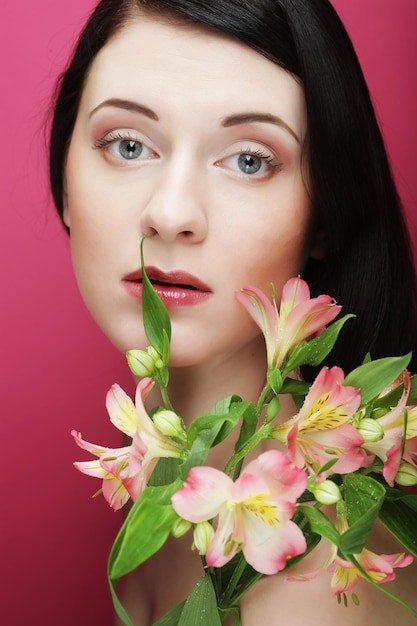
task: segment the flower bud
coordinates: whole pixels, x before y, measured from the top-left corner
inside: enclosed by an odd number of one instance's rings
[[[267,409],[266,419],[267,423],[268,423],[274,419],[278,414],[280,410],[280,403],[279,399],[275,395],[270,402]]]
[[[185,433],[180,417],[172,411],[168,410],[161,410],[153,415],[153,420],[154,424],[159,431],[164,435],[169,437],[173,437],[181,439],[184,439]]]
[[[313,483],[312,485],[308,484],[308,489],[313,493],[317,501],[322,504],[326,505],[335,504],[341,499],[341,495],[339,487],[331,480],[325,480],[319,483]]]
[[[382,439],[384,435],[384,431],[382,426],[376,419],[368,418],[363,418],[359,424],[358,431],[362,436],[365,442],[369,443],[376,442]]]
[[[194,547],[199,551],[200,555],[205,555],[208,549],[210,543],[213,537],[215,532],[213,527],[208,521],[196,523],[194,530]]]
[[[417,485],[417,468],[408,463],[401,463],[395,478],[395,482],[399,485],[407,487]]]
[[[164,365],[163,361],[160,355],[157,351],[153,346],[148,346],[147,351],[148,355],[152,357],[154,363],[154,367],[157,369],[161,369],[165,366]]]
[[[150,350],[149,348],[148,351],[138,350],[129,350],[126,354],[127,359],[129,367],[133,374],[142,378],[148,377],[152,377],[155,367],[156,360],[159,359],[159,355],[156,352],[156,358],[153,354],[149,354]]]
[[[171,532],[174,537],[179,538],[186,534],[191,527],[191,523],[188,521],[181,518],[178,518],[174,523],[171,529]]]

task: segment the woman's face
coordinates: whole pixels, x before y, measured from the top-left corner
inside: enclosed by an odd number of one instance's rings
[[[147,17],[139,17],[105,45],[93,62],[84,90],[66,162],[65,222],[70,228],[74,268],[84,300],[101,328],[121,350],[146,347],[147,343],[141,322],[140,241],[147,234],[144,246],[145,261],[149,274],[172,316],[172,365],[189,365],[263,348],[263,338],[245,310],[237,302],[233,293],[244,285],[254,285],[267,291],[273,281],[278,295],[285,280],[301,272],[312,247],[310,205],[301,170],[301,151],[306,129],[305,105],[302,88],[291,75],[248,47],[221,34],[186,25],[175,25]]]

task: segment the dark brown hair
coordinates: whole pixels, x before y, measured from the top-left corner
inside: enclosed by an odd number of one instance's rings
[[[328,250],[325,258],[319,261],[310,260],[304,274],[314,294],[328,293],[343,305],[343,311],[356,313],[357,319],[349,322],[328,360],[329,364],[336,363],[348,370],[360,363],[368,351],[374,358],[386,355],[403,354],[413,349],[417,357],[416,304],[416,281],[407,232],[383,142],[360,65],[344,27],[328,0],[166,0],[101,0],[82,32],[70,62],[57,87],[50,141],[50,176],[52,193],[59,215],[63,210],[63,175],[65,158],[75,122],[81,95],[91,64],[99,50],[132,19],[140,17],[140,12],[150,12],[170,18],[175,16],[216,29],[240,40],[298,77],[303,83],[307,107],[308,132],[304,147],[313,207],[321,228],[327,235]],[[312,372],[303,371],[306,377],[311,378]]]

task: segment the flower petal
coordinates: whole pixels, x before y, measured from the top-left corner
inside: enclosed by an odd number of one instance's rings
[[[84,474],[94,477],[101,478],[107,478],[111,476],[109,472],[100,465],[100,461],[97,459],[89,461],[77,462],[73,463],[74,467]]]
[[[82,439],[82,436],[80,432],[72,430],[71,435],[78,446],[82,449],[86,450],[92,454],[96,456],[100,456],[108,453],[111,449],[106,447],[91,443],[86,441]]]
[[[322,295],[307,301],[299,303],[289,314],[286,321],[286,332],[287,340],[292,346],[310,337],[316,336],[322,332],[328,323],[334,320],[339,313],[342,307],[336,304],[332,298],[326,295]]]
[[[124,506],[129,499],[129,494],[121,481],[118,478],[114,477],[103,481],[102,489],[104,497],[108,503],[114,510],[118,510]]]
[[[288,500],[294,502],[304,492],[307,482],[307,477],[304,471],[295,466],[287,456],[283,452],[276,450],[270,450],[259,455],[258,458],[248,464],[243,473],[251,473],[260,475],[267,485],[274,498]]]
[[[358,410],[361,401],[359,389],[343,385],[344,379],[344,374],[340,367],[333,367],[331,368],[323,367],[310,388],[298,415],[302,418],[302,423],[299,428],[306,428],[318,430],[322,430],[336,427],[344,423]]]
[[[174,509],[180,517],[194,523],[210,520],[218,514],[222,506],[229,498],[233,484],[233,481],[224,473],[216,469],[203,466],[205,467],[194,467],[190,469],[186,480],[180,490],[172,496],[172,504]]]
[[[209,567],[221,567],[232,559],[241,546],[242,537],[236,534],[234,526],[235,520],[234,511],[229,508],[225,508],[220,512],[218,526],[213,538],[210,543],[206,555],[206,562]]]
[[[282,290],[280,309],[280,316],[282,320],[286,320],[289,314],[297,305],[310,299],[310,291],[307,283],[299,277],[294,277],[287,281]]]
[[[262,331],[265,339],[267,351],[269,368],[271,367],[274,353],[276,349],[277,332],[279,319],[275,301],[268,298],[259,288],[248,286],[235,293],[236,298],[245,308]]]
[[[243,552],[248,563],[257,571],[268,575],[275,574],[283,569],[286,565],[288,559],[303,553],[306,549],[306,542],[303,534],[297,525],[290,521],[275,527],[269,526],[261,522],[255,515],[245,512],[244,517],[244,523],[246,531],[246,541],[243,547]]]
[[[138,427],[138,421],[134,404],[132,400],[119,385],[114,384],[106,395],[106,407],[113,425],[126,435],[133,437]]]

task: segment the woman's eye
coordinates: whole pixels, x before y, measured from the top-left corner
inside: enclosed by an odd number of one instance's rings
[[[255,155],[249,154],[240,154],[238,158],[238,166],[241,171],[246,174],[254,174],[258,173],[261,169],[264,163],[261,157]]]
[[[258,151],[247,150],[246,152],[239,153],[225,159],[222,162],[225,166],[240,174],[244,174],[246,176],[256,176],[261,177],[269,173],[273,169],[282,165],[278,162],[272,154],[260,150]]]
[[[121,157],[129,160],[136,159],[140,157],[144,150],[144,146],[141,142],[132,140],[123,140],[118,143],[117,149]]]
[[[157,155],[150,148],[140,141],[134,138],[124,137],[120,134],[110,135],[97,141],[93,147],[96,149],[104,150],[111,159],[116,160],[122,160],[129,161],[149,159],[153,158]]]

